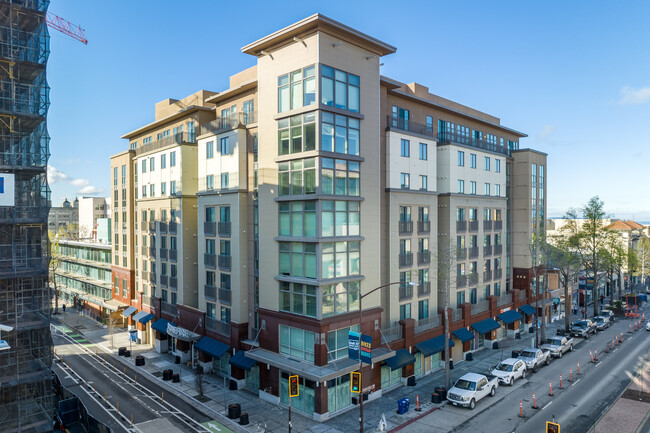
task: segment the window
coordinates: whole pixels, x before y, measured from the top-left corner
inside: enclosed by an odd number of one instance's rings
[[[464,180],[458,180],[458,193],[464,194]]]
[[[360,203],[355,201],[328,201],[324,200],[320,202],[322,207],[321,218],[321,236],[325,237],[336,236],[356,236],[360,235]],[[315,226],[315,215],[312,222]],[[311,225],[311,215],[310,217],[310,227]],[[279,217],[282,218],[282,213]]]
[[[214,156],[214,142],[212,141],[208,141],[206,144],[206,159],[212,159]]]
[[[426,116],[426,131],[432,133],[433,131],[433,120],[432,116]]]
[[[427,319],[429,316],[428,299],[424,299],[426,300],[420,300],[418,303],[418,320],[420,320]]]
[[[419,145],[419,159],[422,160],[427,160],[428,156],[428,150],[427,143],[424,143],[420,142]]]
[[[295,201],[293,202],[279,202],[279,235],[283,236],[316,237],[316,201]]]
[[[354,325],[356,326],[342,328],[335,331],[331,331],[327,333],[328,362],[337,360],[338,359],[348,357],[348,341],[350,332],[359,332],[359,325]]]
[[[491,246],[491,235],[487,234],[485,235],[484,236],[484,242],[483,246]]]
[[[247,124],[255,122],[254,105],[254,100],[250,99],[252,100],[244,101],[243,104],[243,110],[242,110],[244,117],[244,123]],[[307,105],[311,105],[309,104],[304,104]]]
[[[400,254],[406,254],[411,253],[411,239],[401,239],[399,240],[400,250]]]
[[[429,251],[429,239],[427,238],[419,238],[418,241],[418,251],[421,252],[425,252]]]
[[[410,157],[410,141],[405,139],[401,139],[401,156],[404,157]]]
[[[221,176],[221,187],[222,189],[229,188],[229,173],[222,173]]]
[[[423,222],[429,221],[429,208],[427,207],[419,207],[418,210],[418,215],[419,221],[425,221]]]
[[[411,221],[411,207],[409,206],[400,206],[400,221],[402,222],[406,222]]]
[[[360,166],[359,162],[342,160],[339,159],[321,158],[322,167],[321,170],[321,193],[326,194],[360,196]],[[309,190],[311,191],[312,187],[311,183],[313,179],[309,178]]]
[[[293,154],[308,151],[315,150],[316,146],[316,114],[314,112],[282,119],[278,121],[278,151],[279,155]]]
[[[316,190],[316,170],[315,163],[316,161],[313,157],[308,159],[296,160],[279,163],[279,196],[292,195],[315,194]]]
[[[176,186],[176,181],[170,181],[170,194],[173,195],[177,193]]]
[[[161,196],[166,196],[166,186],[167,186],[166,182],[162,182],[161,185]]]
[[[409,189],[410,187],[410,174],[406,173],[401,173],[401,188],[404,189]]]
[[[229,323],[231,320],[231,312],[230,308],[222,306],[221,305],[220,312],[220,320],[225,323]],[[172,293],[173,297],[174,293]]]
[[[355,112],[359,112],[360,108],[360,80],[359,76],[347,73],[343,71],[323,65],[321,68],[321,103],[324,105],[345,109]]]
[[[539,165],[539,184],[540,188],[543,188],[544,186],[544,167],[543,165]]]
[[[151,184],[149,185],[150,189],[150,197],[154,197],[155,195],[155,184]]]
[[[495,284],[494,282],[494,292],[495,296],[500,296],[500,290],[501,292],[500,286],[501,288],[501,284],[500,282],[496,282]]]
[[[465,243],[465,237],[464,235],[460,235],[458,236],[457,237],[457,248],[460,249],[464,249],[466,244]],[[458,258],[461,259],[461,257]]]
[[[420,175],[420,190],[424,190],[425,192],[428,188],[428,184],[427,183],[428,179],[426,175]]]
[[[408,304],[404,304],[400,305],[400,320],[411,318],[411,303],[406,303]]]
[[[476,182],[474,181],[470,181],[470,194],[476,194]]]
[[[114,185],[118,185],[118,168],[114,166],[113,171]]]
[[[495,158],[495,172],[500,173],[501,171],[501,160]]]
[[[222,206],[219,208],[220,216],[220,222],[226,223],[231,221],[230,216],[230,206]]]
[[[490,157],[484,157],[484,167],[485,171],[490,171]]]
[[[478,209],[476,208],[470,208],[468,209],[469,213],[469,221],[477,221],[478,217]]]
[[[228,240],[220,240],[220,255],[225,256],[230,256],[231,254],[231,242]]]
[[[147,171],[147,161],[148,160],[144,159],[142,161],[142,167],[141,171],[142,173],[146,173]]]
[[[455,220],[460,221],[465,221],[465,209],[463,208],[457,208],[456,217],[457,219]]]
[[[356,241],[343,242],[322,243],[321,279],[328,279],[360,274],[360,242]]]
[[[360,139],[360,123],[358,119],[337,115],[323,111],[321,114],[321,150],[354,155],[359,155]],[[304,150],[313,150],[313,146],[312,148]]]
[[[392,126],[396,128],[405,130],[409,130],[409,123],[410,115],[409,110],[401,108],[397,106],[392,106]]]
[[[359,307],[359,299],[360,281],[351,281],[353,282],[339,283],[325,286],[321,286],[322,294],[322,316],[323,318],[346,313],[353,311],[358,311]]]
[[[222,155],[227,155],[231,153],[232,149],[230,149],[229,142],[229,137],[222,137],[220,140],[219,150]]]
[[[141,197],[143,197],[143,198],[147,196],[147,189],[146,185],[143,185],[142,188],[142,192]]]
[[[462,151],[458,151],[458,166],[464,167],[464,152]]]
[[[155,157],[151,157],[149,160],[150,170],[152,173],[155,169]]]
[[[476,304],[478,300],[477,297],[477,288],[472,288],[470,291],[470,301],[472,304]]]
[[[490,194],[490,183],[485,183],[484,186],[484,195],[489,196]]]
[[[215,209],[213,206],[209,206],[205,208],[205,222],[216,222]]]
[[[279,349],[280,353],[308,361],[313,362],[314,360],[314,333],[312,332],[284,325],[279,325],[280,339]]]
[[[317,278],[317,268],[316,243],[288,242],[279,242],[279,273],[283,275],[310,278],[314,279]]]
[[[291,72],[291,73],[283,75],[278,78],[278,112],[282,112],[310,105],[315,103],[315,66],[309,66],[309,67]]]
[[[495,188],[494,195],[498,197],[502,196],[501,195],[501,191],[500,184],[495,184],[494,186]]]
[[[161,154],[160,157],[161,165],[161,169],[162,169],[166,168],[166,154]]]
[[[487,297],[491,295],[490,285],[488,284],[489,285],[485,285],[483,291],[483,299],[487,299]]]
[[[216,253],[215,240],[213,239],[206,239],[205,242],[205,254],[211,255],[215,255]]]
[[[175,167],[176,165],[176,151],[172,151],[171,153],[170,151],[170,167]]]
[[[477,165],[477,159],[476,154],[471,153],[470,156],[470,167],[475,169]]]
[[[498,140],[497,141],[497,136],[489,133],[486,133],[486,140],[489,146],[487,147],[490,149],[496,149],[497,144]]]
[[[457,277],[464,276],[466,273],[465,263],[461,263],[457,264]]]
[[[206,189],[210,190],[214,188],[214,175],[207,175],[206,178]]]
[[[457,294],[457,307],[465,303],[465,291],[458,291]]]
[[[317,317],[317,298],[318,288],[314,286],[281,281],[280,283],[280,310],[296,314],[305,315],[311,317]]]

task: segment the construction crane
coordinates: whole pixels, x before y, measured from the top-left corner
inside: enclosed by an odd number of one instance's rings
[[[87,45],[88,41],[86,38],[85,30],[78,26],[73,24],[62,18],[48,11],[46,17],[46,21],[47,25],[81,42],[85,45]]]

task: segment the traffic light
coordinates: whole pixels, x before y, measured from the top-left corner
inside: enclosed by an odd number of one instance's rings
[[[561,424],[548,421],[546,423],[546,433],[560,433],[560,425]]]
[[[297,375],[291,375],[293,376],[289,376],[289,396],[292,397],[298,397],[299,395],[299,376]]]
[[[352,372],[351,375],[351,392],[354,393],[360,393],[361,391],[361,373],[359,372]]]

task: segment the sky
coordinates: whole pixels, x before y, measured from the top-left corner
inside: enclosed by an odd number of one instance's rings
[[[650,201],[642,189],[650,183],[648,122],[650,118],[650,2],[585,0],[567,1],[379,1],[278,2],[270,1],[110,1],[51,0],[49,10],[86,30],[88,46],[51,29],[48,75],[51,104],[48,116],[51,158],[48,174],[54,207],[79,195],[109,196],[110,156],[129,148],[122,135],[154,120],[154,104],[168,98],[180,99],[201,89],[220,91],[227,89],[229,76],[255,64],[256,58],[240,53],[243,46],[310,15],[318,12],[397,47],[397,52],[382,58],[381,74],[403,82],[419,82],[433,93],[498,117],[503,125],[529,135],[520,141],[520,148],[532,148],[548,154],[547,181],[548,217],[561,217],[567,209],[583,207],[592,196],[599,196],[611,217],[650,221]]]

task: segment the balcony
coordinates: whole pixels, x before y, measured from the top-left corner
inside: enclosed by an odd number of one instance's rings
[[[488,245],[483,247],[483,255],[484,257],[493,255],[492,254],[492,246],[490,245]]]
[[[410,119],[399,118],[388,115],[387,118],[387,129],[396,129],[430,137],[434,137],[433,126],[411,121]]]
[[[473,232],[474,233],[478,232],[479,224],[479,222],[477,221],[469,221],[469,232]]]
[[[178,282],[177,277],[170,277],[169,280],[169,287],[173,289],[177,289],[178,287]]]
[[[459,233],[463,233],[467,231],[467,221],[456,221],[456,232]]]
[[[419,251],[417,255],[418,265],[430,264],[430,255],[431,255],[430,251]]]
[[[459,288],[466,287],[467,285],[467,276],[465,275],[457,275],[456,285],[458,289]]]
[[[381,328],[381,336],[382,334],[381,343],[386,344],[401,338],[402,334],[401,325],[396,321],[396,325],[392,327],[386,328]]]
[[[135,150],[137,155],[166,147],[172,145],[179,145],[183,143],[196,143],[196,134],[194,133],[183,132],[167,136],[144,145],[140,146]]]
[[[470,146],[475,148],[498,153],[508,156],[510,155],[510,151],[507,146],[502,146],[479,139],[467,136],[450,131],[448,132],[439,132],[437,135],[439,144],[446,144],[455,143]]]
[[[418,221],[418,234],[426,234],[430,233],[431,222],[429,221]]]
[[[224,131],[256,123],[257,121],[257,112],[240,112],[233,116],[219,117],[216,119],[201,125],[201,133],[204,134],[211,133],[215,134]]]
[[[479,248],[477,247],[473,247],[469,248],[469,258],[472,259],[477,258],[478,256]]]
[[[498,245],[494,245],[494,255],[502,255],[503,250],[503,246],[500,244]]]
[[[431,282],[422,282],[418,284],[418,296],[426,296],[430,294],[431,292]]]
[[[230,335],[230,324],[226,322],[223,322],[217,319],[212,317],[206,316],[206,329],[210,330],[224,336],[229,337]]]
[[[483,227],[484,231],[491,231],[493,226],[493,222],[491,221],[486,220],[484,221],[483,222]]]
[[[512,302],[512,297],[511,293],[506,293],[502,295],[500,295],[497,299],[497,305],[500,306],[500,307]]]
[[[486,300],[480,300],[473,304],[472,303],[471,311],[472,315],[474,314],[483,312],[488,310],[489,308],[489,302]]]
[[[399,256],[399,266],[400,268],[404,267],[408,267],[412,266],[413,262],[413,255],[410,251],[405,253],[400,253]]]
[[[216,300],[216,286],[206,284],[204,287],[204,294],[206,299],[212,300]]]
[[[500,280],[502,277],[503,272],[502,268],[498,268],[494,270],[494,279],[496,280]]]
[[[408,235],[412,234],[413,230],[413,222],[411,221],[399,221],[399,234],[402,235]]]
[[[157,280],[156,278],[156,274],[152,272],[149,272],[148,274],[149,278],[149,282],[152,284],[156,284]]]
[[[463,311],[461,308],[457,308],[457,309],[452,310],[451,321],[454,322],[458,321],[463,319]]]
[[[204,265],[207,267],[212,268],[216,268],[216,257],[218,257],[214,254],[204,254]]]
[[[166,313],[175,317],[177,314],[177,308],[175,304],[170,304],[166,302],[161,302],[161,312]]]
[[[164,248],[161,248],[159,251],[159,253],[160,259],[165,260],[167,260],[168,256],[168,249]]]
[[[168,287],[168,276],[166,275],[161,275],[160,278],[160,286],[163,287]]]
[[[496,220],[498,221],[494,221],[494,229],[497,230],[502,230],[503,226],[503,224],[502,220]]]
[[[154,247],[149,247],[149,253],[150,257],[155,258],[156,258],[156,248]]]
[[[206,236],[215,236],[216,234],[216,222],[204,222],[204,232]]]
[[[416,321],[415,328],[415,333],[418,334],[427,330],[432,329],[436,327],[441,325],[442,321],[441,318],[441,314],[433,314],[428,317],[424,319],[420,319]]]
[[[173,262],[177,262],[177,250],[171,250],[170,248],[169,253],[169,260]]]
[[[483,272],[483,281],[484,283],[488,282],[492,280],[492,271],[488,270]]]
[[[474,272],[473,272],[468,275],[468,284],[471,286],[476,285],[478,282],[478,273]]]
[[[460,261],[465,260],[466,260],[467,256],[467,249],[465,248],[458,248],[456,251],[456,259]]]
[[[227,304],[231,304],[232,294],[231,290],[228,288],[219,287],[219,302]]]
[[[167,223],[163,222],[158,222],[158,227],[161,234],[166,234],[167,232]]]
[[[230,271],[231,269],[231,264],[232,258],[230,255],[226,255],[220,254],[218,257],[218,266],[220,270]]]
[[[231,222],[219,222],[218,225],[218,233],[220,237],[230,237],[231,235]]]
[[[172,234],[176,234],[177,232],[177,223],[174,221],[170,221],[169,224],[169,233]]]

